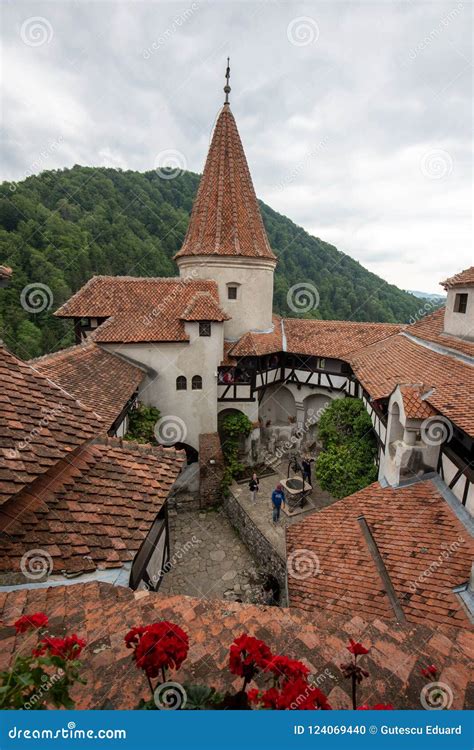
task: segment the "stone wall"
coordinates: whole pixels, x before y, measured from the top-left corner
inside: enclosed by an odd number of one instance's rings
[[[202,508],[212,506],[220,503],[222,495],[221,491],[221,487],[224,471],[224,460],[219,436],[216,431],[215,433],[204,433],[199,435],[199,465],[200,487],[200,503]]]
[[[223,499],[223,508],[231,523],[244,543],[248,548],[258,566],[266,573],[272,574],[277,580],[280,586],[280,606],[287,606],[286,563],[275,550],[265,536],[258,528],[250,517],[230,491],[228,496]]]

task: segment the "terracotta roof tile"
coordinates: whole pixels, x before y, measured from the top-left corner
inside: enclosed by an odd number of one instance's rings
[[[29,361],[29,364],[42,374],[48,377],[96,412],[103,418],[107,428],[110,428],[140,384],[145,374],[143,369],[126,361],[119,356],[105,350],[90,341]]]
[[[423,419],[428,418],[436,413],[435,411],[426,400],[429,390],[422,385],[413,385],[401,385],[400,390],[402,397],[405,414],[408,419]]]
[[[125,562],[132,559],[148,533],[155,518],[165,501],[185,461],[184,453],[170,448],[147,446],[110,438],[100,440],[80,448],[66,460],[58,462],[49,472],[1,507],[0,512],[1,546],[0,571],[19,575],[21,555],[36,546],[52,556],[54,573],[93,570],[97,568],[120,567]]]
[[[312,355],[331,358],[346,359],[350,353],[384,339],[400,331],[403,327],[399,324],[367,323],[340,321],[312,320],[289,318],[284,320],[284,330],[287,342],[287,351],[297,354]]]
[[[249,332],[245,334],[235,343],[230,346],[228,353],[230,357],[257,356],[283,351],[282,326],[282,322],[279,316],[273,316],[273,330],[268,333],[261,333]]]
[[[298,557],[318,560],[319,573],[300,578],[289,571],[288,581],[290,605],[309,611],[322,610],[343,613],[354,611],[364,617],[379,617],[393,620],[395,615],[357,518],[364,515],[379,550],[407,620],[416,622],[418,618],[464,628],[471,626],[461,603],[453,592],[453,588],[466,582],[469,578],[474,546],[468,533],[430,479],[410,485],[395,489],[382,487],[375,483],[290,527],[287,531],[287,550],[289,561]],[[435,565],[436,574],[431,574],[430,565]]]
[[[474,266],[472,266],[459,273],[452,276],[441,282],[441,284],[445,289],[458,286],[469,286],[474,284]]]
[[[192,255],[224,255],[267,258],[273,260],[277,260],[269,245],[257,201],[245,155],[235,121],[229,106],[225,105],[219,114],[214,131],[206,163],[194,204],[186,236],[182,247],[175,258]]]
[[[229,316],[225,314],[213,296],[208,292],[197,292],[182,313],[179,319],[187,321],[202,321],[204,320],[222,322],[225,320],[229,320]]]
[[[445,308],[443,307],[413,324],[406,329],[407,333],[416,337],[422,340],[428,341],[449,349],[474,357],[474,341],[470,341],[461,337],[456,337],[443,332]]]
[[[401,333],[353,353],[349,358],[350,363],[357,378],[373,399],[388,397],[399,383],[424,383],[431,392],[425,397],[428,403],[469,435],[474,435],[474,401],[472,397],[474,390],[474,367],[447,354],[440,354],[410,340]]]
[[[400,709],[420,708],[420,693],[425,682],[419,670],[434,662],[440,670],[440,679],[451,687],[454,696],[453,709],[470,708],[468,692],[472,660],[473,636],[460,628],[445,629],[442,634],[424,621],[406,626],[376,618],[365,619],[352,609],[340,617],[331,612],[330,621],[323,612],[306,613],[295,609],[272,608],[219,601],[141,592],[134,595],[130,590],[103,583],[90,583],[0,594],[0,616],[4,624],[0,634],[2,659],[0,668],[7,668],[26,638],[15,633],[12,623],[21,615],[43,610],[49,615],[53,633],[75,632],[88,642],[81,656],[88,685],[75,685],[73,695],[79,709],[134,709],[141,697],[148,698],[146,682],[142,673],[132,666],[130,650],[125,647],[123,637],[131,627],[163,620],[175,622],[188,633],[190,644],[189,655],[180,670],[171,677],[182,684],[188,682],[215,686],[219,690],[238,689],[242,681],[227,670],[229,645],[243,632],[265,640],[275,654],[283,654],[302,660],[318,678],[318,686],[326,693],[333,708],[345,709],[351,706],[349,681],[343,678],[339,665],[348,659],[346,645],[351,637],[371,648],[363,663],[371,677],[362,682],[358,690],[360,704],[389,703]]]
[[[184,278],[150,278],[94,276],[54,314],[60,317],[80,317],[109,318],[90,335],[97,342],[103,342],[188,341],[182,316],[188,306],[198,293],[204,292],[200,304],[200,314],[206,314],[206,320],[216,320],[216,315],[223,320],[228,319],[219,307],[219,300],[216,282],[211,280],[199,280]]]
[[[0,504],[13,494],[19,491],[80,445],[105,430],[106,426],[99,416],[45,376],[12,355],[5,348],[0,346],[0,478]]]

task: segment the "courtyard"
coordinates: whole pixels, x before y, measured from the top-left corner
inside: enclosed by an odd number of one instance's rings
[[[245,529],[239,533],[222,507],[208,510],[171,510],[169,514],[170,539],[171,549],[169,569],[163,577],[160,594],[186,595],[209,599],[220,599],[258,604],[272,603],[271,596],[268,592],[268,577],[277,574],[271,562],[259,563],[250,551],[253,546]],[[286,558],[285,539],[285,528],[335,502],[333,497],[319,488],[315,481],[306,506],[293,513],[282,512],[279,523],[273,525],[272,518],[271,494],[279,480],[286,477],[286,464],[282,463],[274,473],[262,476],[256,502],[252,501],[247,482],[233,483],[231,493],[246,520],[245,528],[252,528],[253,532],[263,538],[283,565]],[[281,602],[286,602],[283,595]]]

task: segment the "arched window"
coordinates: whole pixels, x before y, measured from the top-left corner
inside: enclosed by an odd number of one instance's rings
[[[202,388],[202,377],[198,375],[196,375],[192,377],[192,390],[201,390]]]
[[[185,376],[178,376],[176,380],[176,390],[186,390],[187,388],[187,380]]]

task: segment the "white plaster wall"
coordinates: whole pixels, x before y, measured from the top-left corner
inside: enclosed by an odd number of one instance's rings
[[[444,331],[449,334],[456,336],[474,339],[474,287],[457,287],[448,290],[446,304],[444,319]],[[467,292],[468,296],[467,308],[466,313],[458,313],[454,312],[454,305],[456,294],[462,294]]]
[[[147,376],[140,387],[139,400],[160,410],[162,417],[177,417],[184,422],[184,433],[176,441],[186,443],[199,450],[199,433],[217,432],[217,367],[222,359],[223,345],[223,323],[212,323],[211,337],[200,337],[198,323],[185,323],[185,327],[190,339],[189,343],[169,343],[105,344],[104,348],[114,351],[154,370],[157,374],[153,377]],[[176,378],[180,375],[185,375],[189,383],[186,391],[176,391]],[[192,375],[201,375],[203,382],[202,390],[192,391],[191,386]],[[178,430],[183,431],[178,421]]]
[[[179,258],[177,260],[181,277],[187,278],[212,279],[217,282],[221,306],[232,319],[224,323],[224,337],[229,340],[236,340],[249,331],[268,331],[272,326],[273,281],[275,262],[267,259],[232,257],[195,256]],[[228,300],[227,284],[238,284],[237,300]]]

